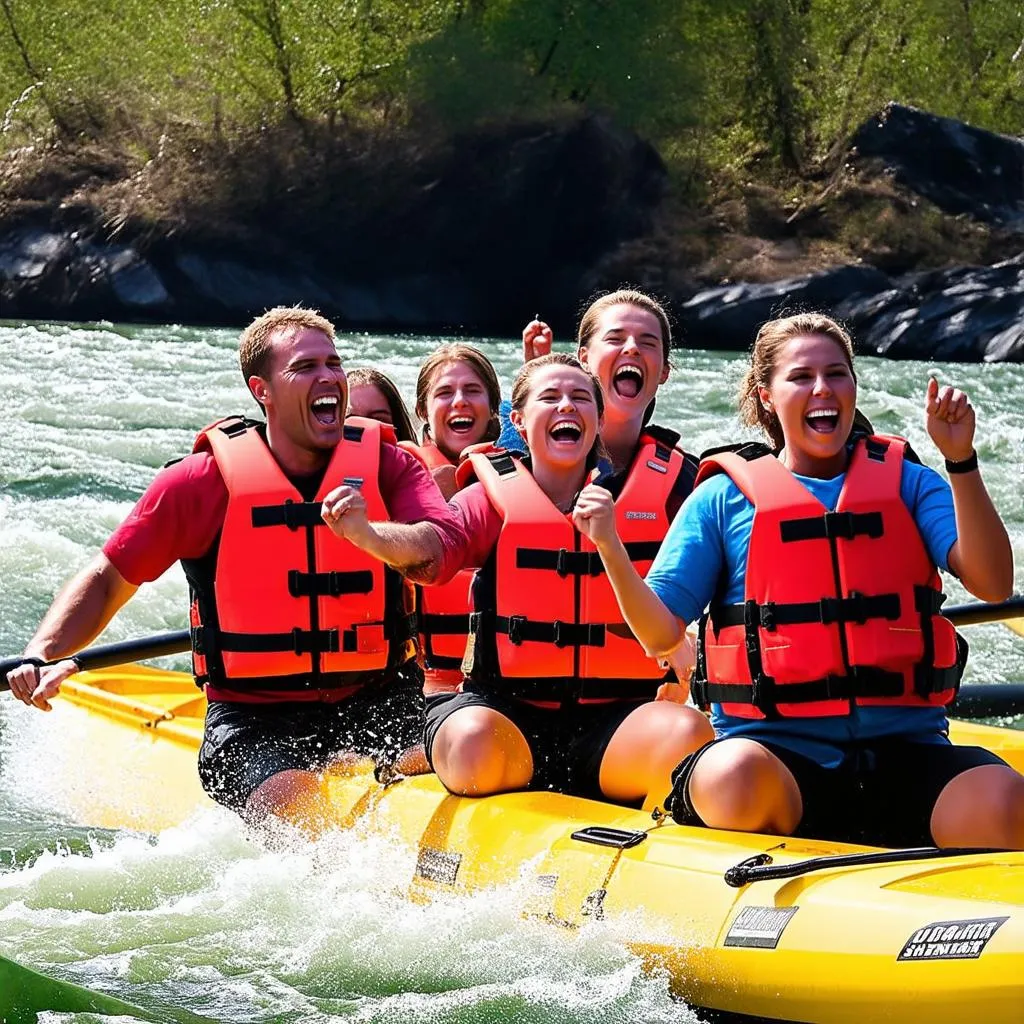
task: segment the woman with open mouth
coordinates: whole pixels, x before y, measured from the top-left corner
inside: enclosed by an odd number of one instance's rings
[[[451,343],[440,346],[425,359],[417,378],[415,414],[424,421],[422,444],[406,443],[400,445],[416,456],[431,473],[444,497],[450,500],[457,491],[456,470],[464,450],[495,441],[499,431],[500,384],[492,364],[479,349],[464,343]],[[464,570],[442,586],[418,589],[419,654],[424,673],[424,693],[428,694],[455,691],[462,680],[461,666],[468,638],[473,570]]]
[[[692,489],[699,459],[683,450],[679,433],[651,423],[657,389],[667,381],[670,371],[671,329],[667,313],[660,303],[640,290],[629,288],[603,295],[590,304],[581,317],[577,334],[577,358],[596,375],[602,386],[606,404],[601,436],[611,471],[626,476],[639,459],[647,441],[654,440],[678,452],[679,457],[672,469],[674,483],[669,493],[666,512],[671,521]],[[536,318],[523,329],[524,360],[528,362],[551,351],[553,335],[550,326]]]
[[[415,443],[415,434],[409,413],[396,384],[387,375],[373,367],[357,367],[347,373],[349,391],[346,418],[357,417],[373,419],[393,427],[398,442]]]
[[[974,447],[975,413],[965,393],[929,379],[924,396],[926,430],[944,462],[950,481],[916,461],[905,439],[855,430],[857,387],[850,336],[823,315],[805,314],[770,321],[760,329],[740,396],[744,422],[762,427],[772,446],[748,444],[715,453],[703,460],[694,493],[677,517],[645,582],[638,576],[609,516],[593,515],[589,529],[629,624],[648,651],[664,651],[677,644],[687,624],[701,618],[701,655],[691,689],[698,706],[710,705],[717,738],[683,762],[675,776],[670,810],[680,823],[890,846],[1024,848],[1024,778],[986,749],[949,744],[946,708],[956,694],[968,651],[942,612],[940,569],[954,573],[971,593],[986,601],[1003,601],[1013,588],[1013,561],[1009,538],[982,480]]]
[[[612,505],[636,564],[647,564],[669,525],[664,510],[673,479],[666,471],[672,453],[652,451],[641,469],[613,483],[617,495],[591,481],[598,476],[603,395],[595,376],[571,356],[558,354],[533,360],[520,371],[512,392],[512,421],[528,448],[526,456],[500,451],[472,453],[458,472],[461,487],[451,502],[461,511],[467,537],[460,564],[435,567],[433,577],[444,581],[457,569],[475,568],[471,633],[463,664],[465,677],[458,691],[429,697],[425,738],[428,756],[441,781],[455,794],[480,795],[527,788],[545,788],[631,803],[663,798],[670,786],[669,772],[682,756],[712,737],[710,725],[699,712],[674,701],[654,699],[667,680],[665,670],[644,652],[623,621],[595,549],[579,531],[577,498],[586,486]]]

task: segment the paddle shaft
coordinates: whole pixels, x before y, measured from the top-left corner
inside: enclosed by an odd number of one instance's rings
[[[184,630],[148,636],[144,638],[94,646],[79,652],[73,657],[82,670],[93,670],[188,651],[191,646],[190,631]],[[0,661],[0,691],[8,688],[6,674],[24,662],[24,658],[20,656]]]
[[[997,603],[977,602],[947,607],[942,610],[942,615],[955,625],[962,626],[1011,619],[1024,616],[1024,595],[1015,595],[1005,601]]]

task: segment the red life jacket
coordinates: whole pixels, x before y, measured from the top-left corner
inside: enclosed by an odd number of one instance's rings
[[[416,588],[419,635],[418,645],[424,670],[424,688],[427,693],[456,690],[463,680],[462,665],[468,639],[471,604],[471,588],[476,569],[462,569],[446,584]],[[401,441],[400,446],[412,454],[429,470],[452,464],[433,443],[421,446]]]
[[[235,417],[217,422],[199,435],[193,450],[212,452],[228,492],[228,505],[220,537],[210,557],[184,566],[192,588],[193,669],[198,683],[236,691],[296,691],[295,700],[312,691],[353,689],[384,679],[413,653],[410,640],[415,620],[400,577],[377,560],[331,533],[320,518],[321,501],[335,486],[356,481],[365,496],[371,521],[388,518],[378,483],[381,442],[394,443],[392,432],[375,421],[354,418],[345,423],[342,442],[335,449],[313,502],[306,502],[276,462],[254,422]]]
[[[476,474],[504,522],[494,553],[474,583],[473,645],[470,677],[476,684],[522,700],[550,706],[613,700],[651,700],[667,675],[654,658],[648,657],[625,623],[596,548],[548,498],[525,467],[509,453],[469,456]],[[680,469],[683,453],[645,437],[615,505],[617,529],[638,572],[646,573],[669,526],[664,506]]]
[[[940,610],[944,597],[939,576],[913,519],[899,492],[906,444],[902,438],[860,437],[855,445],[836,509],[830,512],[762,445],[749,445],[702,460],[697,485],[716,472],[726,472],[755,507],[742,605],[713,604],[701,624],[700,653],[692,691],[698,704],[718,703],[726,714],[747,718],[814,717],[848,714],[852,706],[943,706],[956,696],[967,648]]]

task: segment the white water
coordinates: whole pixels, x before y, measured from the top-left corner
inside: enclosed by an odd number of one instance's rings
[[[210,811],[153,839],[128,832],[92,832],[67,821],[59,795],[70,779],[87,779],[89,762],[44,716],[0,698],[0,952],[17,960],[147,1007],[184,1007],[218,1020],[313,1022],[337,1017],[363,1021],[680,1021],[689,1013],[670,998],[665,978],[644,976],[628,947],[629,925],[595,923],[575,934],[523,919],[520,888],[425,906],[405,900],[413,854],[383,839],[353,833],[271,850],[226,812]],[[20,651],[60,583],[92,556],[163,461],[186,452],[197,429],[226,412],[250,411],[237,367],[235,333],[177,328],[44,325],[0,327],[0,378],[4,383],[5,412],[0,433],[0,653]],[[983,471],[1015,540],[1018,590],[1024,589],[1024,366],[939,367],[943,379],[963,383],[979,409]],[[658,421],[681,430],[693,451],[737,437],[731,397],[741,362],[732,355],[678,352],[675,371],[659,402]],[[929,366],[864,359],[860,364],[864,408],[879,430],[905,431],[928,463],[941,463],[922,432],[921,398]],[[110,640],[184,626],[184,580],[177,569],[138,594],[107,631]],[[391,374],[410,397],[417,367],[437,339],[357,336],[339,339],[345,365],[374,364]],[[973,680],[1024,680],[1024,642],[995,624],[971,629]],[[513,342],[485,343],[504,381],[510,381],[519,356]]]

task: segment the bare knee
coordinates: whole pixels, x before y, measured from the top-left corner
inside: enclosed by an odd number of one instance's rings
[[[1024,848],[1024,777],[1005,765],[983,765],[969,770],[953,778],[941,792],[933,810],[930,823],[933,840],[939,847],[989,847],[1020,850]]]
[[[643,799],[659,800],[664,798],[671,788],[671,773],[683,758],[714,738],[713,730],[705,716],[693,708],[666,701],[654,701],[637,708],[622,722],[609,743],[601,762],[600,785],[602,792],[611,799],[627,801]]]
[[[290,769],[273,774],[251,793],[244,808],[243,816],[249,824],[256,825],[270,817],[278,817],[316,834],[328,825],[329,808],[324,796],[322,779],[313,772],[297,769]]]
[[[533,773],[532,755],[525,739],[513,723],[498,712],[486,707],[465,707],[451,714],[439,727],[431,752],[433,764],[438,777],[449,791],[457,795],[478,796],[524,788],[528,785]]]
[[[689,789],[690,799],[701,820],[710,827],[742,831],[790,834],[799,823],[803,810],[799,789],[791,773],[776,756],[755,741],[736,738],[713,745],[699,758],[690,780]]]

